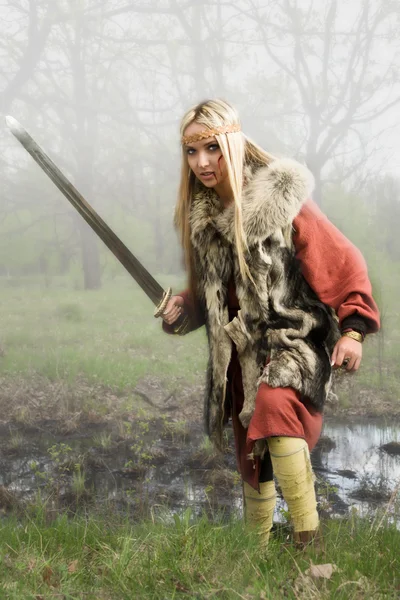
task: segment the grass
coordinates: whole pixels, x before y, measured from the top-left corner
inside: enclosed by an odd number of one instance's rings
[[[74,494],[78,497],[82,496],[86,491],[85,483],[86,481],[85,477],[85,473],[81,470],[80,465],[76,465],[75,469],[72,475],[71,489]]]
[[[106,433],[107,432],[102,432],[97,435],[93,435],[93,445],[97,448],[103,451],[107,451],[111,450],[112,446],[112,439],[111,435]]]
[[[171,439],[175,443],[180,441],[185,442],[188,437],[190,433],[190,429],[186,421],[187,420],[171,421],[165,418],[163,425],[163,435]]]
[[[39,376],[47,380],[73,386],[80,380],[90,384],[107,386],[120,392],[131,390],[141,381],[147,378],[156,378],[166,391],[203,382],[207,358],[206,337],[203,329],[184,337],[166,335],[161,328],[161,322],[153,318],[153,306],[134,282],[128,278],[122,277],[113,282],[106,283],[101,290],[92,291],[72,290],[68,278],[55,279],[53,288],[44,288],[32,282],[29,287],[2,286],[0,294],[0,316],[2,327],[0,377],[28,379]],[[398,309],[394,306],[384,314],[385,333],[383,339],[373,336],[365,343],[363,364],[359,374],[349,377],[341,372],[338,376],[336,389],[341,401],[341,409],[354,410],[354,398],[364,393],[365,413],[386,413],[391,406],[400,412],[400,367],[397,358],[400,351],[400,329]],[[185,286],[181,280],[166,280],[161,282],[170,285],[177,291]],[[81,405],[75,409],[80,410],[93,400],[79,394]],[[24,420],[26,416],[22,413],[19,419]]]
[[[119,282],[106,285],[100,290],[87,292],[69,289],[67,280],[59,280],[59,287],[48,289],[32,284],[28,287],[3,287],[0,292],[0,318],[2,325],[0,344],[0,407],[4,419],[27,425],[50,418],[69,422],[69,429],[76,427],[76,419],[104,417],[111,414],[121,416],[143,404],[143,399],[135,396],[135,388],[139,382],[149,381],[149,400],[153,400],[154,380],[162,392],[161,402],[173,391],[178,391],[203,382],[207,357],[205,333],[203,329],[186,337],[170,336],[162,332],[161,321],[153,318],[154,307],[132,280],[122,278]],[[184,284],[175,281],[175,289],[180,290]]]
[[[19,517],[4,517],[0,523],[0,598],[36,600],[139,599],[164,600],[184,598],[253,600],[295,598],[375,599],[400,597],[400,532],[385,520],[383,528],[378,518],[372,522],[353,517],[345,521],[331,521],[324,524],[325,552],[319,555],[312,549],[304,553],[296,551],[280,531],[272,542],[266,557],[262,555],[254,537],[245,531],[240,521],[210,523],[205,517],[194,521],[189,509],[182,513],[134,525],[109,511],[104,516],[92,510],[89,516],[56,516],[41,505]],[[68,431],[73,431],[81,417],[103,416],[115,420],[118,438],[131,441],[136,463],[147,465],[153,458],[144,444],[149,420],[131,420],[141,401],[134,393],[135,386],[144,378],[155,380],[166,393],[181,386],[196,385],[203,381],[206,364],[206,343],[204,330],[185,337],[167,336],[161,331],[161,324],[152,317],[153,306],[130,280],[121,278],[98,291],[88,292],[68,289],[67,280],[60,280],[55,288],[3,286],[0,292],[0,317],[2,324],[0,371],[0,406],[3,420],[14,419],[16,423],[26,424],[46,418],[57,419],[63,415]],[[376,339],[366,346],[364,371],[349,386],[349,400],[351,404],[359,386],[367,384],[371,390],[393,394],[392,400],[398,399],[398,353],[400,342],[398,322],[393,318],[393,329],[386,352],[385,370],[378,371]],[[71,489],[77,499],[89,493],[83,467],[73,467],[71,450],[64,442],[50,446],[48,453],[61,471],[72,468]],[[333,563],[338,568],[330,580],[314,580],[304,573],[311,563]],[[178,442],[188,437],[185,420],[164,421],[163,433]],[[93,444],[106,451],[113,445],[109,432],[93,436]],[[199,450],[205,461],[213,459],[213,451],[207,440]],[[210,481],[210,485],[228,486],[234,483],[221,471],[219,481]],[[16,450],[24,441],[17,431],[10,445]],[[181,282],[169,282],[179,291]],[[196,397],[189,395],[191,406],[195,405]]]
[[[4,353],[0,361],[0,375],[27,375],[38,373],[52,380],[60,379],[71,382],[82,376],[89,380],[122,389],[135,386],[139,379],[149,374],[156,375],[167,382],[173,377],[185,379],[190,382],[197,381],[198,375],[204,373],[206,356],[200,349],[205,346],[205,336],[203,331],[195,333],[187,338],[167,336],[161,329],[161,321],[153,318],[153,306],[134,282],[123,280],[118,285],[108,284],[102,290],[86,292],[59,288],[45,289],[35,286],[28,288],[3,287],[1,291],[0,314],[2,325],[2,336],[1,345]]]
[[[193,452],[192,458],[194,461],[198,461],[202,466],[210,466],[213,464],[218,464],[221,460],[221,456],[215,448],[213,443],[207,435],[204,435],[203,439],[194,453]]]
[[[212,599],[237,599],[332,598],[345,600],[367,598],[398,598],[400,582],[400,532],[393,526],[378,528],[376,524],[354,517],[346,521],[331,521],[324,524],[325,551],[311,549],[299,551],[285,541],[283,534],[278,532],[270,544],[267,555],[260,551],[254,535],[247,532],[240,521],[210,523],[205,517],[193,522],[190,510],[175,516],[170,524],[155,520],[135,525],[112,516],[83,518],[77,516],[70,522],[64,515],[49,524],[43,511],[38,510],[36,514],[21,521],[11,518],[2,522],[0,549],[0,598],[32,600],[63,598],[67,600],[87,599],[97,600],[126,599],[161,600],[185,598]],[[332,563],[337,569],[329,580],[314,579],[305,574],[311,563],[318,564]]]
[[[19,450],[23,447],[24,442],[24,438],[17,430],[16,432],[12,432],[12,433],[8,442],[8,449],[11,451],[15,451],[15,452]]]

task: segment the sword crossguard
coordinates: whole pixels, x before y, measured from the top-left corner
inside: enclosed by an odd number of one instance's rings
[[[169,301],[172,296],[172,288],[168,288],[164,293],[164,295],[161,301],[155,310],[154,315],[155,318],[159,318],[161,316],[165,309]]]
[[[174,326],[174,333],[180,335],[184,335],[187,333],[189,326],[189,317],[186,315],[181,315],[178,319]],[[169,301],[172,296],[172,289],[168,288],[164,293],[162,300],[156,308],[154,314],[155,318],[161,317]]]

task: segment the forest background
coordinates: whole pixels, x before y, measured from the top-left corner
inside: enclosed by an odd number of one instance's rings
[[[400,80],[400,12],[397,0],[0,0],[0,517],[0,596],[6,598],[168,599],[189,597],[254,600],[288,598],[399,598],[399,482],[387,487],[395,472],[372,441],[365,455],[378,452],[376,486],[370,469],[362,473],[354,460],[355,441],[347,445],[345,468],[367,498],[386,502],[382,512],[359,520],[356,507],[349,512],[327,479],[318,478],[319,508],[328,515],[341,508],[346,519],[324,521],[325,547],[300,554],[288,541],[288,528],[278,529],[265,557],[240,521],[225,518],[241,512],[241,489],[232,448],[224,457],[217,455],[202,431],[202,396],[207,353],[204,329],[183,337],[164,335],[149,300],[7,129],[4,116],[15,116],[161,284],[178,292],[185,284],[181,253],[172,222],[181,161],[178,123],[186,109],[206,98],[221,97],[238,106],[244,132],[269,152],[303,161],[315,175],[315,201],[341,231],[360,248],[367,262],[382,320],[382,331],[366,340],[362,367],[356,375],[337,374],[338,405],[327,408],[346,418],[344,440],[353,439],[351,428],[360,416],[380,416],[398,450],[395,415],[400,416],[400,277],[400,155],[399,132]],[[326,579],[308,574],[312,562],[332,569]]]
[[[184,285],[181,254],[172,222],[180,169],[179,120],[186,108],[208,97],[224,97],[240,110],[244,131],[272,154],[292,156],[306,163],[316,178],[314,198],[333,222],[360,248],[368,264],[375,295],[382,313],[383,331],[368,342],[363,373],[350,384],[350,396],[367,387],[385,402],[398,403],[400,367],[396,358],[400,348],[399,318],[400,198],[398,119],[400,101],[399,16],[398,3],[383,0],[327,1],[296,0],[264,1],[249,0],[223,1],[162,0],[129,2],[122,0],[15,0],[0,4],[0,113],[11,114],[21,122],[147,268],[165,284]],[[0,343],[3,350],[2,373],[11,374],[38,370],[45,374],[98,374],[107,383],[134,382],[140,376],[154,371],[154,358],[164,360],[153,350],[159,344],[159,324],[151,320],[152,305],[132,287],[122,268],[2,124],[0,131],[0,277],[3,323]],[[136,348],[146,330],[154,348],[140,354],[141,367],[137,373],[122,343],[118,369],[106,376],[104,338],[81,355],[76,347],[75,368],[71,368],[71,352],[60,355],[60,322],[77,320],[75,335],[89,338],[101,329],[105,337],[122,317],[124,334]],[[186,378],[189,370],[204,371],[204,362],[185,362],[188,345],[174,347],[178,374]],[[98,301],[102,306],[101,318],[91,322]],[[135,310],[141,305],[139,324],[135,323]],[[127,370],[121,380],[120,371],[125,360]],[[196,338],[196,345],[206,344],[203,338]],[[114,339],[121,340],[121,327]]]

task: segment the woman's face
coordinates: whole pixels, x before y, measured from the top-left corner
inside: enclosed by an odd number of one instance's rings
[[[213,188],[223,183],[228,179],[228,175],[224,158],[215,136],[205,139],[185,145],[184,150],[187,155],[188,164],[195,175],[206,187]],[[205,130],[205,126],[193,121],[184,131],[184,136],[191,136],[199,133]]]

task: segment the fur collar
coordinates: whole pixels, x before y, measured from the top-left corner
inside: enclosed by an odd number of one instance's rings
[[[314,186],[314,180],[310,171],[304,166],[294,160],[285,158],[275,160],[266,166],[245,165],[245,184],[243,192],[242,206],[243,226],[248,245],[252,245],[278,231],[288,227],[299,212],[304,202],[309,198]],[[218,197],[213,189],[208,189],[199,182],[191,209],[191,236],[193,245],[199,248],[204,248],[218,232],[231,244],[234,240],[234,205],[222,211]]]

